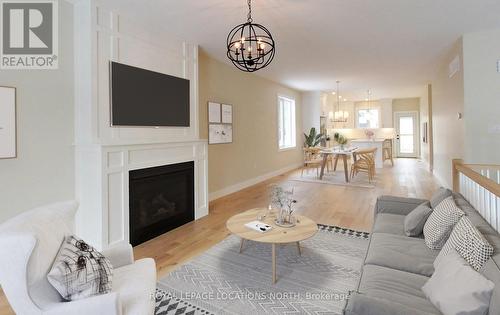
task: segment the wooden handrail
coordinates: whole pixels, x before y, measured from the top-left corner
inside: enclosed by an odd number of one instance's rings
[[[463,161],[459,159],[454,159],[452,162],[453,184],[453,190],[459,193],[460,187],[459,172],[465,175],[478,184],[497,196],[500,197],[500,185],[494,181],[482,175],[471,168],[472,165],[463,164]],[[492,164],[488,166],[493,166]]]

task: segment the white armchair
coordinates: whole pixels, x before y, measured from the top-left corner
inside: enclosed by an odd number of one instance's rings
[[[113,265],[112,292],[90,298],[68,302],[63,301],[60,295],[50,284],[47,279],[47,275],[65,236],[74,234],[74,219],[78,204],[73,201],[49,205],[34,209],[24,213],[0,225],[0,284],[16,314],[43,314],[58,315],[75,314],[88,315],[92,314],[121,315],[131,314],[136,315],[150,315],[154,313],[154,296],[156,285],[156,268],[154,260],[150,258],[134,261],[132,247],[128,245],[117,246],[103,252]]]

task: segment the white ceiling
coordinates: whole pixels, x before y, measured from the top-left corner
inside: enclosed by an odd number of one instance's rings
[[[341,91],[350,98],[364,99],[368,88],[372,90],[374,98],[419,96],[422,86],[431,80],[436,67],[455,40],[465,33],[487,29],[500,28],[500,0],[252,0],[253,21],[264,25],[270,30],[277,44],[276,58],[266,69],[260,70],[257,74],[300,90],[335,90],[335,80],[341,80]],[[215,58],[228,63],[226,55],[226,36],[233,26],[246,21],[247,7],[246,0],[104,0],[106,6],[140,21],[149,23],[178,37],[200,45],[202,49]]]

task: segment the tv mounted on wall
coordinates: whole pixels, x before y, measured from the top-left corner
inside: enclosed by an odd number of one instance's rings
[[[112,126],[129,126],[160,127],[164,126],[187,127],[190,125],[190,87],[189,80],[139,68],[111,61],[110,66],[111,123]]]

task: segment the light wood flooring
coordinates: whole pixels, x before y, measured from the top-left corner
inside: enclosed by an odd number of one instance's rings
[[[375,188],[363,188],[293,181],[289,181],[290,175],[297,175],[298,169],[276,177],[243,190],[211,202],[208,216],[180,227],[134,248],[135,258],[151,257],[155,259],[159,278],[171,270],[205,251],[229,235],[225,225],[228,218],[237,213],[256,207],[266,207],[269,203],[269,185],[276,183],[283,183],[294,187],[294,194],[298,202],[296,206],[297,212],[307,216],[319,223],[344,227],[362,231],[370,231],[373,219],[373,210],[377,196],[384,194],[413,197],[429,198],[438,186],[437,181],[426,169],[423,163],[415,159],[397,159],[393,168],[388,162],[383,169],[377,169],[377,183]],[[0,290],[0,315],[13,313]],[[343,176],[342,172],[338,171],[338,176]],[[357,176],[366,176],[364,173]]]

